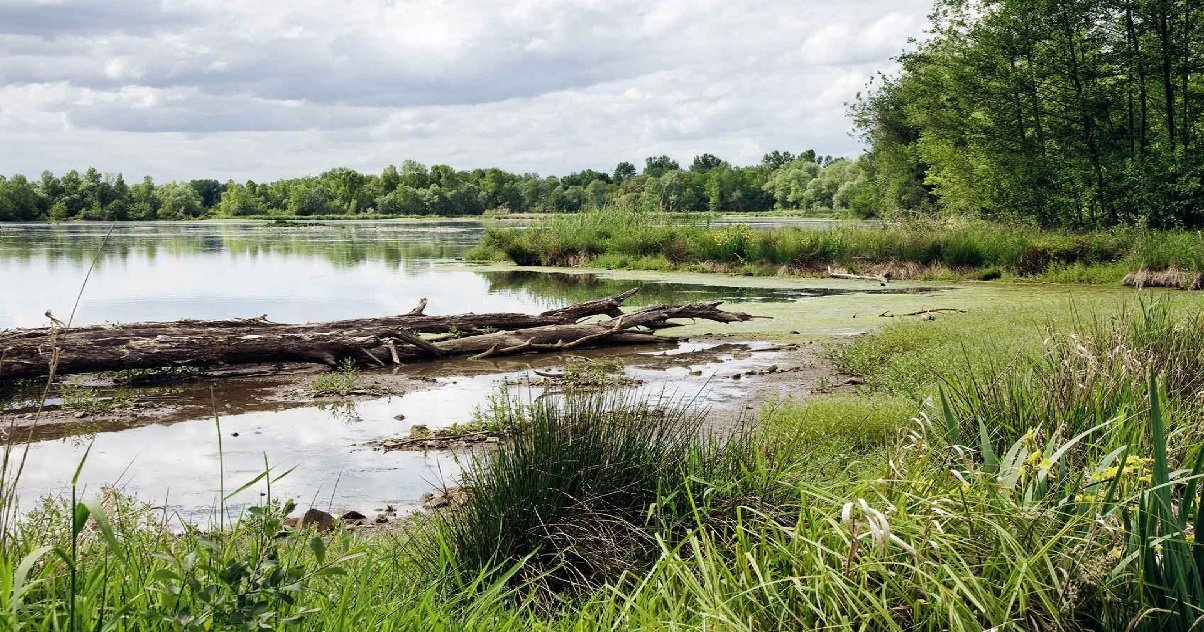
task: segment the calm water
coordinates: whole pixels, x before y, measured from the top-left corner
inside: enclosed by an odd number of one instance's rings
[[[786,305],[832,294],[882,292],[871,284],[781,288],[615,279],[602,276],[477,268],[454,261],[479,240],[483,224],[473,221],[342,223],[326,226],[277,228],[255,223],[122,224],[112,231],[104,224],[0,225],[0,328],[45,325],[47,308],[66,321],[89,267],[96,261],[76,313],[74,324],[267,315],[277,322],[304,322],[408,312],[421,296],[429,299],[428,313],[539,310],[619,292],[638,284],[644,285],[635,303],[709,299]],[[527,368],[555,366],[555,358],[466,365],[450,363],[434,371],[442,385],[432,390],[361,402],[352,407],[282,409],[226,415],[221,420],[227,487],[235,488],[262,470],[265,457],[279,470],[298,467],[272,490],[324,508],[369,511],[387,505],[411,506],[438,481],[454,478],[460,466],[449,453],[378,452],[362,447],[369,440],[405,434],[414,422],[436,427],[467,420],[504,378],[521,379]],[[93,445],[82,478],[90,494],[111,483],[150,502],[166,503],[188,520],[205,521],[219,497],[217,432],[213,419],[199,419],[34,443],[19,489],[26,509],[42,495],[61,493],[86,446]],[[629,373],[645,381],[649,392],[669,388],[690,396],[705,389],[708,403],[737,402],[743,392],[739,382],[711,378],[773,360],[774,353],[753,354],[712,344],[682,347],[670,362],[657,350],[622,351]],[[234,501],[235,507],[256,501],[260,490],[253,488]]]

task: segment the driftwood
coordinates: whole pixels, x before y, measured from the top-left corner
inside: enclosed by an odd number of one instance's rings
[[[828,268],[828,277],[837,279],[858,280],[866,280],[879,282],[881,286],[885,287],[889,279],[890,278],[884,275],[880,276],[864,275],[836,272]]]
[[[942,312],[948,312],[967,313],[966,310],[958,308],[933,308],[931,309],[925,309],[907,313],[899,314],[893,314],[888,310],[880,314],[879,317],[901,317],[923,315]]]
[[[0,380],[46,376],[54,364],[57,374],[148,368],[191,366],[199,367],[284,362],[307,362],[334,365],[348,359],[363,365],[403,364],[434,358],[461,356],[485,358],[532,352],[560,351],[587,346],[652,343],[666,340],[651,333],[676,318],[701,318],[723,323],[750,320],[748,315],[720,310],[718,302],[650,306],[624,314],[619,307],[636,289],[618,295],[533,315],[512,313],[429,316],[422,313],[426,300],[408,314],[374,319],[359,319],[300,325],[272,323],[265,317],[216,321],[185,321],[98,326],[66,329],[58,327],[0,331]],[[456,334],[439,342],[423,339],[420,333]],[[582,322],[596,316],[610,316],[609,320]]]

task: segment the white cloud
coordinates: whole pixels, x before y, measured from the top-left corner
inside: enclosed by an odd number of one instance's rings
[[[521,0],[503,3],[480,0],[379,0],[231,3],[203,0],[157,5],[123,0],[102,15],[87,1],[0,3],[0,139],[10,151],[0,152],[0,171],[33,173],[94,165],[103,170],[167,178],[202,177],[258,179],[314,173],[339,164],[372,171],[407,158],[471,167],[495,165],[518,171],[562,173],[666,152],[684,161],[705,150],[742,164],[756,161],[763,150],[815,148],[823,153],[848,154],[857,151],[843,108],[874,72],[891,68],[890,58],[922,31],[929,0],[822,2],[818,0],[690,1]]]

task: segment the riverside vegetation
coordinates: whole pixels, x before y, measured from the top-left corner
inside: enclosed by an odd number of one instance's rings
[[[1172,285],[1199,288],[1204,270],[1204,233],[1197,231],[1157,231],[1122,227],[1092,231],[1060,231],[963,219],[930,219],[878,226],[851,224],[824,230],[790,227],[756,230],[744,225],[714,227],[701,223],[683,222],[673,216],[613,208],[545,219],[529,229],[489,228],[479,246],[467,254],[468,259],[509,261],[523,265],[572,266],[630,269],[718,271],[751,274],[790,274],[823,275],[836,268],[882,275],[897,279],[992,279],[1008,276],[1059,282],[1120,283],[1128,274],[1143,271],[1170,272],[1165,279],[1153,279],[1145,285]]]
[[[282,519],[291,506],[269,493],[282,473],[269,468],[232,494],[266,486],[264,500],[226,528],[168,530],[166,512],[107,491],[99,502],[50,501],[19,518],[8,504],[0,568],[0,614],[8,629],[410,629],[416,626],[468,629],[695,628],[752,629],[1190,629],[1204,612],[1204,570],[1195,536],[1204,516],[1199,479],[1204,470],[1204,326],[1196,303],[1147,300],[1042,309],[1018,307],[996,313],[896,323],[831,351],[839,367],[866,376],[864,392],[767,405],[758,423],[727,438],[702,434],[701,417],[681,402],[639,399],[615,390],[575,391],[527,403],[499,397],[483,414],[512,437],[497,450],[479,455],[465,473],[462,505],[436,514],[419,515],[399,531],[366,535],[344,531],[287,533]],[[7,482],[20,453],[9,452]]]
[[[0,628],[16,630],[408,629],[1191,630],[1204,621],[1204,485],[1204,322],[1199,294],[1153,295],[1146,289],[1136,298],[1016,305],[891,324],[829,350],[836,367],[865,381],[855,392],[774,402],[739,432],[712,437],[689,402],[640,399],[619,388],[575,389],[526,403],[499,397],[480,420],[508,438],[467,465],[455,508],[416,516],[392,532],[290,530],[285,521],[293,502],[274,497],[270,486],[288,473],[272,467],[228,492],[221,467],[213,473],[223,489],[213,525],[172,530],[170,512],[108,490],[99,498],[48,499],[40,507],[15,507],[23,448],[10,431],[0,466]],[[1187,1],[938,0],[930,33],[900,58],[900,74],[877,79],[852,110],[869,150],[854,161],[772,152],[758,165],[740,167],[703,153],[686,170],[668,156],[556,178],[406,163],[375,176],[344,169],[274,183],[198,181],[132,185],[95,171],[0,179],[0,220],[483,214],[488,210],[566,212],[525,231],[492,228],[471,257],[528,264],[720,271],[755,274],[851,272],[918,278],[1018,278],[1067,282],[1155,284],[1192,287],[1204,272],[1202,127],[1204,6]],[[661,214],[686,211],[763,211],[773,209],[836,210],[885,222],[828,230],[718,228]],[[259,503],[227,523],[226,500],[262,491]],[[351,378],[341,375],[317,386],[340,392]]]

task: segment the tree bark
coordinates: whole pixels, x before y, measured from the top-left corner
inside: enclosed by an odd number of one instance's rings
[[[183,321],[61,329],[57,327],[0,331],[0,381],[60,374],[168,367],[197,367],[284,362],[311,362],[333,365],[349,359],[358,364],[400,364],[460,355],[495,356],[612,344],[636,344],[666,340],[650,332],[671,325],[669,318],[702,318],[725,323],[751,319],[749,315],[718,310],[718,302],[650,306],[624,315],[619,307],[634,291],[533,315],[508,313],[425,316],[418,310],[402,316],[299,325],[271,323],[265,317],[216,321]],[[421,339],[417,333],[454,333],[456,337],[442,340]],[[612,318],[598,322],[579,322],[584,318],[606,315]]]

